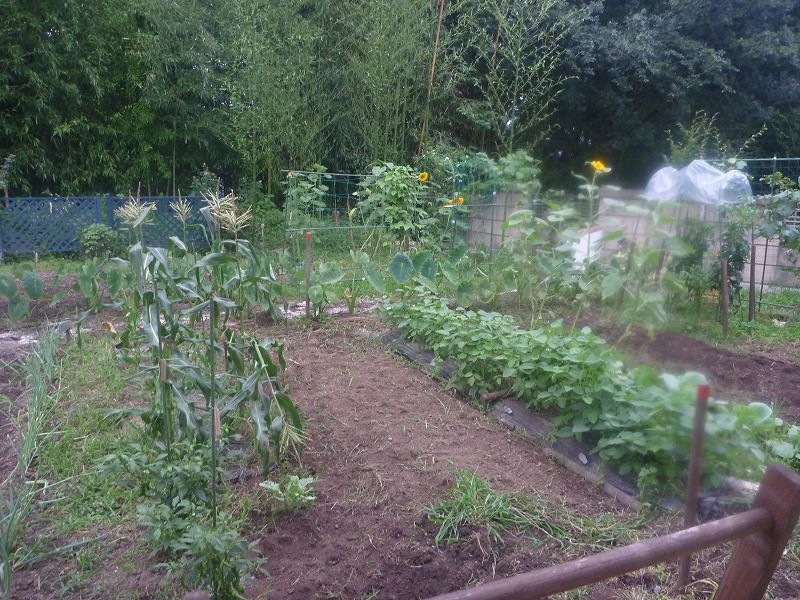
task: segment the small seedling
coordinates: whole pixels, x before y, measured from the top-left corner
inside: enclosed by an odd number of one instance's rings
[[[265,489],[276,502],[279,510],[294,510],[308,506],[314,503],[316,499],[313,488],[314,479],[310,477],[300,478],[296,475],[291,475],[283,481],[283,490],[278,482],[267,481],[261,482],[259,485]]]

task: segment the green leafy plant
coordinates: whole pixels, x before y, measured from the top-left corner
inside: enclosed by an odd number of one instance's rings
[[[768,196],[755,199],[762,207],[762,215],[758,225],[759,233],[768,240],[777,237],[781,245],[788,249],[789,258],[795,265],[786,269],[798,276],[800,269],[797,265],[800,254],[800,230],[792,217],[796,214],[800,205],[800,182],[796,182],[786,177],[779,171],[762,179],[773,190]]]
[[[324,312],[325,307],[331,302],[335,302],[338,298],[334,291],[333,286],[341,281],[344,277],[344,272],[336,266],[320,261],[317,264],[311,275],[311,284],[308,291],[309,300],[312,308],[312,312],[315,317],[320,317]]]
[[[496,184],[503,190],[521,194],[526,200],[533,199],[541,189],[539,178],[540,172],[539,163],[524,150],[518,150],[502,156],[497,160],[497,175]]]
[[[279,510],[296,510],[310,505],[314,503],[316,499],[313,487],[315,479],[311,477],[307,477],[301,478],[296,475],[289,475],[280,483],[272,481],[263,481],[258,484],[267,491],[269,496],[277,505]]]
[[[373,166],[371,173],[358,185],[362,188],[362,199],[358,204],[358,209],[365,215],[368,223],[383,225],[388,228],[392,242],[398,242],[407,249],[412,241],[417,242],[422,238],[423,233],[428,226],[435,223],[430,214],[430,202],[425,195],[426,185],[429,176],[427,172],[418,173],[410,167],[389,163]]]
[[[652,492],[678,485],[687,460],[696,387],[702,376],[694,373],[678,376],[657,374],[646,367],[627,372],[614,354],[587,328],[577,332],[565,329],[560,322],[532,330],[519,329],[510,317],[495,313],[450,308],[445,300],[431,296],[424,288],[417,288],[417,298],[387,303],[384,308],[387,318],[409,339],[430,348],[439,364],[449,359],[456,363],[450,383],[469,393],[510,389],[533,410],[552,409],[555,434],[586,440],[605,462],[615,465],[621,473],[634,473]],[[766,439],[783,440],[787,434],[781,423],[765,412],[760,404],[743,405],[714,401],[707,427],[709,442],[704,468],[710,482],[722,474],[758,477],[768,454]]]
[[[215,600],[245,600],[244,591],[241,580],[242,575],[258,568],[264,562],[253,555],[258,541],[249,544],[238,531],[242,524],[232,520],[228,514],[220,513],[219,523],[213,526],[193,521],[174,544],[174,548],[179,554],[179,559],[167,564],[169,575],[177,575],[185,589],[208,589]]]
[[[24,525],[37,500],[42,482],[31,476],[31,471],[36,469],[36,464],[50,417],[58,400],[59,388],[53,390],[52,386],[56,373],[57,334],[53,331],[44,331],[37,345],[31,352],[25,366],[29,384],[29,399],[23,425],[20,429],[20,443],[12,469],[0,486],[0,595],[5,597],[10,588],[17,553],[23,541]],[[50,486],[58,485],[54,481]]]
[[[472,472],[457,468],[455,472],[455,480],[449,491],[449,497],[430,504],[424,508],[428,519],[440,526],[434,541],[438,547],[442,542],[451,544],[462,540],[460,528],[467,525],[485,528],[487,541],[503,543],[502,532],[516,531],[537,530],[554,539],[567,537],[564,529],[559,525],[531,511],[529,501],[520,494],[497,492],[485,481]]]
[[[324,198],[329,189],[325,182],[331,179],[331,175],[327,173],[327,169],[323,165],[315,164],[308,172],[290,172],[287,177],[287,199],[292,211],[296,210],[305,213],[314,214],[318,216],[326,209]]]
[[[81,252],[86,256],[90,258],[96,258],[104,255],[117,256],[122,249],[121,239],[118,232],[104,224],[100,223],[93,223],[82,230],[79,237],[80,241]]]
[[[24,270],[19,278],[23,294],[19,294],[17,280],[13,275],[7,272],[0,273],[0,295],[5,296],[8,302],[7,315],[8,319],[13,322],[28,316],[31,309],[31,301],[36,301],[42,299],[45,293],[44,283],[37,271],[30,270]]]
[[[204,164],[202,169],[193,177],[189,190],[190,195],[199,196],[211,193],[216,194],[220,193],[222,186],[221,178]]]

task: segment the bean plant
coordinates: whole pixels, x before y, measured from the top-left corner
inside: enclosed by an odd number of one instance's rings
[[[681,376],[659,374],[646,366],[627,371],[612,350],[587,328],[575,332],[559,322],[529,330],[518,328],[511,317],[491,312],[449,307],[447,300],[434,296],[419,286],[416,299],[384,304],[385,317],[407,338],[431,349],[438,365],[449,359],[456,363],[450,384],[471,393],[510,389],[532,409],[553,411],[554,434],[586,441],[604,462],[614,465],[623,474],[630,473],[637,477],[642,490],[659,492],[667,488],[679,489],[686,464],[693,420],[695,389],[703,375],[688,373]],[[706,430],[708,440],[705,464],[705,478],[712,484],[725,474],[758,478],[767,460],[792,455],[797,437],[761,403],[743,405],[713,400]]]

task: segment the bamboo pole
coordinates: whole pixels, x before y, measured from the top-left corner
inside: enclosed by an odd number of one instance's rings
[[[726,257],[721,260],[721,279],[720,292],[721,296],[722,326],[724,338],[727,338],[729,334],[729,319],[730,315],[729,298],[728,265],[728,258]]]
[[[418,149],[418,155],[422,155],[427,127],[427,123],[430,112],[430,102],[431,98],[438,52],[441,28],[442,24],[445,5],[445,0],[440,0],[439,14],[435,39],[434,50],[432,60],[426,104],[426,110],[422,125],[420,141]]]

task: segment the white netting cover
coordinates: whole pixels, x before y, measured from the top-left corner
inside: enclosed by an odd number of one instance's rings
[[[696,160],[682,170],[668,167],[659,170],[650,179],[643,195],[652,201],[689,201],[714,206],[725,204],[738,204],[752,201],[752,192],[750,184],[745,174],[737,170],[724,172],[702,160]]]

